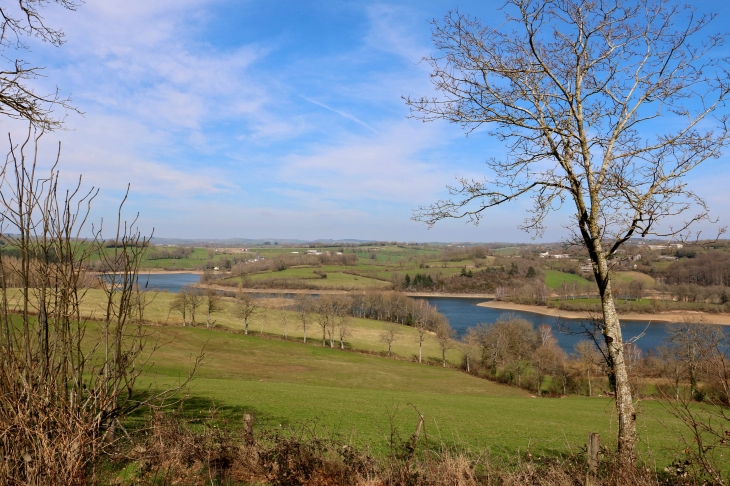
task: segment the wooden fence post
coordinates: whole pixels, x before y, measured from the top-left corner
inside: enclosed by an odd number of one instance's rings
[[[598,457],[600,446],[600,434],[596,433],[588,433],[587,456],[588,470],[586,478],[586,486],[592,486],[594,481],[593,480],[596,476],[598,465]]]
[[[244,441],[246,446],[251,446],[255,444],[253,429],[253,421],[254,423],[253,415],[246,413],[243,418],[244,418]]]

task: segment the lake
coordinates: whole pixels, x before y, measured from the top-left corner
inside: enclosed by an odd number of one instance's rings
[[[560,323],[558,318],[520,311],[508,311],[477,306],[478,302],[483,302],[487,299],[435,297],[422,298],[438,308],[441,313],[445,315],[456,332],[458,337],[462,337],[468,328],[483,323],[493,323],[505,314],[512,314],[525,319],[537,326],[544,324],[550,325],[557,340],[561,347],[570,353],[574,346],[578,341],[588,338],[579,334],[571,334],[580,332],[582,320],[563,319]],[[635,343],[644,351],[655,348],[661,344],[666,335],[666,323],[629,320],[622,320],[623,336],[625,341],[639,337]],[[166,290],[170,292],[179,292],[185,285],[197,283],[201,275],[186,273],[162,274],[140,275],[139,280],[140,284],[150,289]],[[275,294],[279,296],[293,297],[293,295]]]
[[[463,336],[468,328],[483,323],[491,323],[496,321],[503,315],[512,314],[525,319],[537,326],[544,324],[550,325],[557,340],[561,347],[567,351],[571,352],[575,344],[579,341],[587,339],[585,335],[575,334],[582,330],[581,324],[588,321],[577,319],[565,319],[561,321],[556,317],[518,311],[508,311],[477,306],[479,302],[483,302],[487,299],[431,297],[423,298],[445,315],[459,337]],[[651,323],[647,321],[622,320],[622,328],[624,341],[641,336],[635,343],[644,351],[655,348],[661,344],[666,335],[666,323],[662,322]]]
[[[161,291],[178,292],[186,285],[190,285],[198,283],[200,279],[200,274],[182,273],[158,274],[151,274],[149,275],[141,273],[138,278],[138,282],[140,286],[148,290],[156,289]]]

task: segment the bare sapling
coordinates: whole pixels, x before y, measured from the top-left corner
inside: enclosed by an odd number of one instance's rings
[[[248,335],[249,323],[251,319],[260,309],[258,302],[249,293],[241,291],[238,294],[236,298],[235,309],[235,315],[244,322],[244,334]]]
[[[220,311],[224,309],[222,298],[215,289],[207,288],[205,292],[206,302],[205,300],[206,322],[206,328],[210,329],[215,322],[216,321],[211,321],[211,315],[215,313]]]
[[[137,283],[140,262],[149,239],[141,236],[134,223],[125,223],[119,210],[115,239],[105,240],[101,228],[88,230],[86,224],[97,189],[82,190],[81,179],[67,190],[62,189],[58,169],[60,149],[51,168],[41,171],[39,160],[39,142],[42,135],[29,130],[27,138],[18,146],[10,138],[10,151],[2,168],[0,184],[0,239],[3,249],[0,253],[0,408],[0,477],[9,484],[48,485],[85,485],[98,456],[112,443],[124,417],[134,410],[159,401],[179,389],[149,390],[143,395],[137,392],[137,383],[156,347],[142,325],[143,307],[147,301]],[[80,310],[89,290],[88,269],[94,260],[103,262],[97,280],[106,299],[97,321],[92,321]]]
[[[395,341],[400,337],[401,333],[398,324],[388,323],[385,328],[380,334],[380,341],[387,345],[388,350],[387,353],[387,357],[390,358],[391,356],[392,346]]]

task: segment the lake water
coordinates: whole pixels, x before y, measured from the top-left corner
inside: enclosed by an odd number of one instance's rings
[[[588,339],[582,335],[574,333],[580,333],[582,320],[565,319],[561,321],[555,317],[526,312],[502,310],[476,306],[486,299],[434,297],[423,298],[445,315],[459,337],[463,336],[468,328],[483,323],[493,323],[506,314],[512,314],[532,322],[536,327],[542,324],[550,325],[556,338],[563,349],[570,352],[578,341]],[[666,324],[661,322],[622,320],[623,336],[625,341],[638,337],[636,344],[645,351],[655,348],[661,344],[666,335]],[[186,273],[164,274],[142,275],[138,279],[142,286],[151,289],[166,290],[170,292],[179,292],[185,285],[197,283],[201,275]],[[293,295],[275,294],[279,296],[293,297]]]
[[[149,290],[156,289],[160,291],[179,292],[185,285],[198,283],[200,279],[200,274],[182,273],[176,273],[174,274],[140,274],[138,278],[138,282],[140,286]]]
[[[436,306],[440,312],[446,316],[459,337],[463,336],[468,328],[483,323],[493,323],[506,314],[512,314],[525,319],[537,326],[541,324],[547,324],[552,327],[554,335],[563,349],[570,352],[578,341],[587,339],[585,335],[578,334],[582,329],[581,324],[588,322],[580,319],[564,319],[527,312],[509,311],[478,306],[479,301],[484,303],[485,299],[460,298],[423,298],[432,305]],[[636,337],[636,344],[644,351],[655,348],[661,344],[666,335],[666,322],[657,322],[622,320],[622,327],[624,342]]]

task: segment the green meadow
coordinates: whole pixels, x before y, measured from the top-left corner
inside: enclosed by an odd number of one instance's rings
[[[144,320],[159,324],[146,326],[148,348],[158,345],[139,384],[141,388],[163,389],[183,383],[197,356],[203,354],[202,366],[182,393],[185,397],[183,411],[190,416],[201,417],[217,409],[219,418],[232,427],[240,426],[243,413],[253,413],[260,429],[308,430],[352,443],[382,457],[388,453],[391,434],[404,439],[412,434],[420,412],[424,416],[428,441],[472,452],[507,459],[529,451],[534,456],[556,456],[579,452],[589,432],[599,432],[610,448],[616,431],[614,404],[610,398],[574,396],[559,398],[536,398],[528,392],[467,374],[457,368],[463,353],[455,341],[447,354],[449,367],[441,367],[439,346],[432,337],[424,343],[425,364],[415,362],[418,346],[413,329],[400,325],[401,334],[394,344],[395,359],[383,356],[387,346],[378,338],[388,323],[364,319],[350,319],[346,351],[321,345],[321,331],[311,318],[307,344],[303,343],[296,312],[282,308],[285,299],[260,299],[265,305],[250,324],[250,335],[242,335],[243,323],[234,316],[232,299],[226,300],[226,308],[213,315],[214,329],[204,329],[205,313],[199,310],[196,317],[197,327],[182,327],[180,317],[170,312],[170,305],[176,294],[163,292],[151,295]],[[658,401],[644,400],[637,404],[641,457],[661,469],[679,456],[677,434],[681,429]],[[84,296],[83,312],[98,317],[103,306],[103,294],[93,289]],[[92,341],[101,336],[99,323],[90,322],[86,338]],[[130,427],[139,424],[139,416],[130,418]]]
[[[554,456],[578,451],[584,444],[588,432],[599,432],[609,445],[615,433],[614,409],[611,399],[572,396],[565,398],[534,398],[529,393],[472,376],[454,369],[432,366],[286,341],[210,330],[174,327],[154,328],[164,346],[155,354],[146,383],[158,388],[177,383],[191,366],[193,358],[204,348],[204,362],[187,391],[189,413],[204,413],[212,407],[218,408],[222,417],[232,425],[239,424],[243,413],[254,413],[259,428],[309,428],[324,434],[346,439],[379,455],[386,454],[392,428],[405,440],[413,431],[417,420],[416,409],[424,416],[429,440],[475,452],[505,457],[529,451],[533,454]],[[663,467],[677,456],[674,423],[658,402],[644,401],[639,404],[639,430],[642,435],[641,448],[644,457]]]
[[[587,284],[591,282],[582,277],[577,275],[556,270],[546,269],[545,272],[545,282],[548,287],[552,289],[559,289],[566,281],[569,285],[573,282],[580,284]]]

